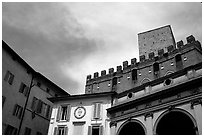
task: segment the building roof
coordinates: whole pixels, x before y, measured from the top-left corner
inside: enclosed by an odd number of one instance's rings
[[[117,94],[115,91],[110,91],[112,92],[103,92],[97,93],[87,94],[73,95],[69,96],[57,97],[52,97],[47,99],[49,100],[54,103],[54,102],[68,100],[74,100],[88,98],[92,98],[97,97],[97,98],[101,97],[110,96]]]
[[[9,46],[6,42],[2,40],[2,48],[11,55],[12,58],[17,61],[24,67],[26,68],[28,73],[30,73],[35,77],[42,79],[46,81],[56,88],[57,88],[59,93],[63,95],[69,96],[70,94],[65,91],[57,85],[47,78],[40,73],[35,71],[32,67],[23,60],[14,50],[10,47]]]

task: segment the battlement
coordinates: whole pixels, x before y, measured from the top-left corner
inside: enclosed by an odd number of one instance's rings
[[[92,79],[92,75],[87,75],[86,83],[93,82],[91,81],[96,81],[100,79],[102,79],[106,77],[113,77],[119,74],[123,74],[127,69],[140,68],[141,68],[148,64],[149,63],[153,63],[164,58],[166,58],[171,54],[176,54],[181,51],[180,50],[184,49],[190,45],[194,45],[199,49],[201,49],[201,45],[199,41],[196,41],[194,36],[192,35],[191,35],[186,38],[187,44],[186,42],[185,46],[182,40],[177,42],[176,45],[176,47],[172,45],[167,46],[167,48],[165,49],[161,49],[157,50],[157,56],[152,52],[148,53],[148,58],[144,57],[146,56],[144,55],[139,56],[140,61],[138,63],[136,58],[132,58],[130,63],[129,65],[128,61],[123,61],[122,66],[120,65],[116,67],[116,71],[114,71],[114,68],[110,68],[108,69],[108,73],[107,75],[106,70],[102,70],[101,73],[100,77],[99,74],[99,72],[95,72]]]

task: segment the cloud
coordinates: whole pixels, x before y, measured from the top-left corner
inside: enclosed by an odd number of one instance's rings
[[[31,66],[52,80],[57,84],[72,94],[84,93],[86,75],[103,70],[109,71],[107,70],[112,67],[116,70],[116,66],[121,65],[123,61],[127,60],[130,62],[131,58],[139,58],[139,54],[137,41],[137,34],[149,30],[169,24],[171,25],[176,40],[181,40],[185,41],[186,37],[192,34],[199,40],[202,42],[202,8],[200,3],[163,3],[159,2],[155,3],[74,3],[2,3],[2,17],[3,39],[9,43]]]
[[[3,30],[3,40],[8,41],[8,42],[33,68],[40,72],[61,86],[69,90],[69,92],[75,91],[78,87],[78,82],[75,81],[68,76],[63,74],[63,70],[62,66],[66,63],[69,67],[63,69],[71,69],[73,64],[82,62],[88,55],[97,50],[97,47],[94,39],[89,39],[83,35],[83,29],[80,25],[72,16],[67,9],[63,8],[63,4],[43,3],[3,3],[3,22],[2,26]],[[70,87],[65,86],[69,85]]]

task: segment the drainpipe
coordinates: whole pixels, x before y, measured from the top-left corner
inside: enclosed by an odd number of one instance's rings
[[[24,119],[25,111],[28,103],[28,100],[29,100],[30,92],[31,92],[31,88],[35,86],[35,84],[33,84],[33,81],[34,81],[34,76],[35,74],[32,75],[31,83],[30,83],[29,90],[28,90],[28,94],[27,94],[26,102],[25,102],[25,105],[24,104],[23,112],[21,117],[20,124],[18,129],[18,132],[17,132],[18,135],[20,135],[21,127],[22,127],[23,119]],[[34,72],[35,73],[35,72]]]

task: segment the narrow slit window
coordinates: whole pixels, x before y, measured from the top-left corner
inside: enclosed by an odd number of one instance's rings
[[[132,71],[132,80],[137,80],[137,71],[138,70],[134,69]]]

